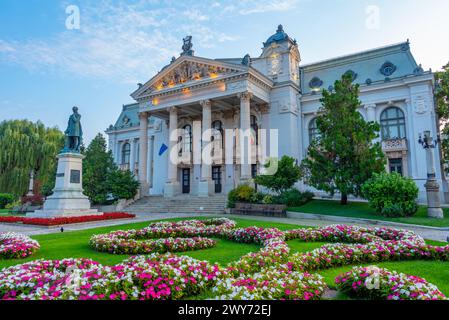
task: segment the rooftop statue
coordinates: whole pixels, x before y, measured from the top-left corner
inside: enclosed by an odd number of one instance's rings
[[[68,121],[68,126],[65,132],[65,144],[64,148],[61,152],[68,153],[66,152],[76,153],[80,153],[80,147],[82,143],[82,134],[83,136],[82,128],[80,120],[82,116],[78,113],[78,109],[76,106],[72,108],[73,112]]]
[[[182,48],[183,52],[182,51],[181,56],[187,55],[188,56],[192,56],[194,55],[194,51],[192,49],[193,46],[192,41],[192,36],[185,36],[187,37],[183,38],[183,44]]]

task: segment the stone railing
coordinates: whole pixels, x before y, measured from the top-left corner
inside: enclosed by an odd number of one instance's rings
[[[407,139],[403,138],[405,139],[391,139],[382,141],[382,150],[385,152],[402,151],[406,151],[408,150],[407,143]]]

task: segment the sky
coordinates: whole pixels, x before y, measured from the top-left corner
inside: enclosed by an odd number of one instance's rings
[[[137,87],[137,83],[145,83],[182,51],[182,38],[191,34],[195,55],[210,58],[243,57],[247,52],[254,58],[261,54],[262,43],[276,31],[278,24],[283,24],[285,32],[297,40],[303,64],[400,42],[410,39],[412,53],[425,70],[438,70],[449,61],[449,1],[445,0],[246,0],[211,1],[151,0],[142,1],[84,0],[0,0],[0,121],[7,119],[20,119],[39,120],[49,127],[57,126],[64,131],[72,106],[77,105],[81,114],[86,143],[115,122],[124,104],[133,102],[130,95]]]

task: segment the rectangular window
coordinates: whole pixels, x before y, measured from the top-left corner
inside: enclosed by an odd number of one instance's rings
[[[402,158],[398,158],[394,159],[389,159],[389,165],[390,173],[395,172],[399,173],[399,174],[403,175],[403,163]]]

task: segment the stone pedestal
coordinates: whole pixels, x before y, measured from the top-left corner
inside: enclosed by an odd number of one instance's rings
[[[441,207],[439,189],[439,185],[436,180],[432,179],[428,179],[427,183],[425,185],[427,197],[428,209],[428,215],[429,217],[442,219],[444,216],[443,211]]]
[[[67,217],[93,215],[103,215],[95,209],[91,209],[90,200],[83,194],[82,181],[82,165],[83,155],[76,153],[62,153],[57,156],[58,160],[58,164],[55,187],[51,196],[47,198],[44,204],[43,209],[27,214],[27,217],[40,217],[44,218],[59,217]]]

